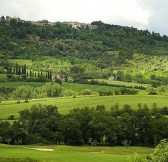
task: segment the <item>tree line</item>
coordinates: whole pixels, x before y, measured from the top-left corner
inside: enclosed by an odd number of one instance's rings
[[[41,80],[39,79],[39,81],[45,81],[53,79],[52,78],[52,74],[51,70],[46,71],[40,70],[36,70],[29,68],[28,69],[26,64],[24,65],[18,65],[17,63],[14,65],[9,65],[7,69],[7,77],[9,80],[10,81],[24,80],[31,81],[38,81],[36,78],[41,78]]]
[[[47,82],[42,86],[38,87],[34,87],[27,85],[18,86],[17,88],[1,87],[0,90],[0,94],[2,94],[0,98],[0,102],[2,100],[8,100],[12,99],[17,100],[24,100],[28,101],[29,99],[33,99],[51,97],[64,97],[62,96],[69,97],[74,97],[84,95],[104,96],[119,95],[134,95],[138,93],[138,91],[132,88],[131,89],[123,87],[120,88],[120,87],[113,90],[102,90],[104,89],[94,91],[87,88],[80,90],[76,90],[76,91],[70,88],[69,89],[64,87],[64,85],[62,85],[62,82],[56,83],[58,82]]]
[[[52,144],[80,145],[104,145],[108,146],[123,145],[127,146],[132,145],[137,145],[156,146],[159,142],[161,140],[168,137],[168,118],[164,115],[168,115],[168,107],[158,108],[156,104],[153,104],[152,109],[149,109],[147,105],[139,104],[136,109],[127,104],[121,107],[117,104],[113,105],[110,111],[106,110],[104,105],[99,105],[95,108],[85,107],[80,109],[76,108],[72,110],[67,114],[64,115],[59,113],[57,106],[47,105],[43,105],[39,104],[37,105],[33,105],[30,109],[26,109],[19,112],[20,115],[18,121],[16,121],[12,124],[4,121],[0,121],[0,143],[17,144],[35,144],[39,143]]]

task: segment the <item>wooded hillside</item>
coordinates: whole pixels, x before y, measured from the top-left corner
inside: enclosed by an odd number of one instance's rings
[[[153,55],[168,55],[168,36],[162,36],[158,33],[151,33],[147,30],[138,30],[132,27],[121,27],[123,26],[105,24],[100,21],[90,23],[95,26],[94,28],[82,26],[79,28],[74,28],[73,26],[66,23],[62,23],[58,22],[53,25],[47,24],[40,25],[36,25],[31,22],[18,20],[18,19],[5,19],[0,21],[0,53],[1,57],[29,59],[35,59],[41,56],[53,56],[57,58],[65,58],[65,57],[73,62],[73,58],[77,58],[86,60],[90,60],[95,63],[101,68],[103,68],[124,63],[125,59],[132,59],[134,53]]]

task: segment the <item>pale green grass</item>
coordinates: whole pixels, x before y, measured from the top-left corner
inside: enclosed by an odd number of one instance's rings
[[[89,89],[95,92],[102,91],[113,91],[118,88],[114,87],[107,86],[93,85],[85,84],[71,83],[63,82],[62,85],[64,89],[70,89],[77,92],[80,92],[85,89]],[[26,85],[28,85],[34,87],[40,87],[44,85],[45,84],[47,83],[45,82],[2,82],[4,83],[0,83],[0,87],[16,88],[19,86]]]
[[[19,65],[25,65],[26,63],[27,66],[31,66],[33,64],[32,60],[24,59],[9,59],[9,62],[16,64],[17,63]]]
[[[109,84],[121,85],[122,87],[122,85],[127,86],[141,86],[146,88],[150,86],[149,84],[142,84],[130,82],[116,81],[112,80],[98,79],[94,79],[99,81],[102,82],[107,82]]]
[[[126,162],[129,155],[130,157],[134,152],[139,153],[143,157],[152,152],[154,150],[153,149],[141,147],[128,147],[130,148],[122,147],[93,147],[83,146],[79,147],[65,146],[26,146],[27,147],[21,146],[14,146],[0,145],[0,159],[7,158],[25,158],[30,157],[34,159],[40,160],[44,162],[104,162]],[[51,148],[55,150],[52,152],[48,152],[38,151],[31,148]]]
[[[17,88],[19,86],[25,85],[23,86],[28,85],[34,87],[39,87],[44,85],[45,84],[47,83],[45,82],[2,82],[4,83],[0,83],[0,87],[15,88]]]
[[[93,85],[85,84],[71,83],[63,82],[63,84],[62,84],[65,89],[70,89],[77,92],[80,92],[85,89],[89,89],[94,92],[105,91],[103,92],[107,91],[105,92],[112,91],[112,92],[116,89],[118,88],[116,87],[107,86]]]
[[[118,102],[121,108],[124,104],[129,104],[134,109],[136,109],[138,103],[147,104],[150,108],[154,102],[155,103],[160,107],[167,106],[168,106],[168,96],[164,96],[158,95],[154,96],[146,95],[117,95],[113,96],[92,96],[72,98],[50,98],[35,100],[30,100],[29,103],[25,103],[22,100],[20,104],[16,104],[16,101],[2,101],[0,104],[0,119],[7,119],[10,115],[14,115],[17,117],[19,116],[18,112],[21,110],[28,108],[31,108],[32,105],[40,103],[41,104],[47,105],[51,104],[52,105],[56,105],[58,108],[59,112],[64,114],[69,112],[71,109],[76,108],[81,108],[85,106],[91,107],[95,107],[98,105],[105,105],[107,110],[110,110],[111,106]]]

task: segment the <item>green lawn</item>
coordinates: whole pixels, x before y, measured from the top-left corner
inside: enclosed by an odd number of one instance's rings
[[[158,95],[154,96],[146,95],[115,95],[113,96],[90,96],[84,97],[70,98],[72,97],[66,98],[50,98],[35,100],[30,100],[29,103],[25,103],[22,100],[20,104],[15,103],[17,102],[15,101],[2,101],[0,104],[0,119],[7,119],[10,115],[14,115],[18,118],[18,113],[19,111],[24,109],[29,108],[34,104],[38,104],[38,103],[47,105],[45,104],[57,105],[58,109],[60,113],[68,113],[70,109],[77,108],[81,108],[85,106],[94,107],[98,105],[105,105],[108,111],[114,103],[119,103],[120,107],[121,107],[125,104],[130,104],[133,108],[137,108],[137,104],[139,103],[146,104],[150,107],[151,107],[153,103],[155,103],[159,106],[168,106],[168,96],[164,96]]]
[[[150,148],[140,147],[127,147],[129,148],[123,147],[96,147],[82,146],[78,147],[68,146],[25,146],[27,147],[21,146],[16,146],[0,145],[0,161],[6,162],[5,161],[5,159],[8,158],[14,159],[15,158],[24,159],[28,157],[32,158],[33,159],[39,160],[43,162],[126,162],[128,157],[132,155],[134,152],[139,153],[142,157],[146,157],[145,156],[153,151],[154,150]],[[51,152],[47,152],[35,150],[35,148],[47,148],[55,150]]]

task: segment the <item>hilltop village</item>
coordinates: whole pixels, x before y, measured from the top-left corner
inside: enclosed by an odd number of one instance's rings
[[[11,20],[13,19],[17,21],[17,22],[26,23],[24,22],[30,23],[34,25],[41,26],[53,26],[57,24],[58,23],[59,23],[59,21],[57,22],[51,22],[45,19],[43,20],[33,21],[29,21],[23,20],[18,17],[13,17],[13,18],[8,16],[4,17],[3,15],[1,18],[0,16],[0,21],[4,21],[6,24],[10,24]],[[89,23],[81,23],[79,22],[72,21],[68,22],[61,22],[68,25],[72,27],[72,28],[79,29],[96,29],[97,27],[97,25],[93,25]]]

